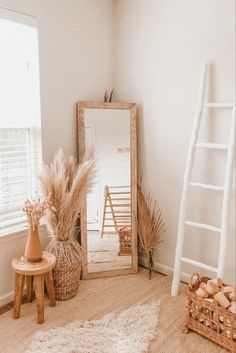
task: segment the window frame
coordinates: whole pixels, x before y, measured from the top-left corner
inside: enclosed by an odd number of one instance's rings
[[[30,15],[17,11],[6,8],[0,6],[0,19],[25,25],[36,28],[37,32],[38,61],[39,59],[39,52],[38,31],[38,21],[36,16]],[[26,237],[28,232],[28,225],[27,220],[9,226],[0,228],[0,243],[13,239],[18,238]],[[38,111],[40,118],[40,123],[38,127],[40,135],[40,147],[39,145],[40,150],[41,164],[42,162],[42,143],[41,110],[40,87],[40,70],[38,73],[38,80],[39,88],[38,86],[39,94],[39,111]],[[43,220],[40,226],[40,230],[46,230],[45,225],[45,221]],[[36,128],[31,126],[26,126],[26,128],[30,130]],[[21,209],[19,207],[15,207],[16,211]]]

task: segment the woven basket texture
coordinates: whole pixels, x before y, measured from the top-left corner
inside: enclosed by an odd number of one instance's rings
[[[120,246],[119,254],[120,256],[125,255],[131,255],[132,253],[132,244],[131,229],[128,227],[124,227],[120,229],[119,230],[118,232],[119,236],[119,248]]]
[[[198,279],[195,286],[192,286],[191,283],[186,291],[186,325],[189,329],[194,331],[202,335],[212,341],[222,346],[232,352],[236,353],[236,314],[233,313],[217,305],[212,304],[206,301],[200,297],[194,292],[199,286],[201,282],[206,282],[210,278],[204,277],[200,277],[199,274],[195,273]]]
[[[81,249],[79,243],[75,241],[59,241],[53,240],[48,243],[46,250],[52,253],[56,258],[56,262],[55,266],[53,270],[53,275],[56,298],[58,300],[67,300],[72,298],[78,293],[79,289],[79,285],[81,273],[81,269],[82,259]]]

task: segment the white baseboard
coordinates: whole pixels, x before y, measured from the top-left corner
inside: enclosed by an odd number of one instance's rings
[[[159,272],[163,274],[173,276],[173,271],[174,271],[172,267],[159,263],[154,261],[154,267],[155,271]],[[185,272],[181,272],[181,280],[184,282],[189,283],[190,277],[191,275]],[[147,259],[144,257],[139,257],[139,264],[144,267],[147,268]]]
[[[1,296],[0,297],[0,307],[6,304],[8,304],[14,300],[14,290],[11,291]],[[24,286],[22,295],[26,295],[26,283]]]
[[[2,306],[9,303],[13,301],[14,295],[14,291],[12,291],[8,293],[1,296],[0,297],[0,306]]]

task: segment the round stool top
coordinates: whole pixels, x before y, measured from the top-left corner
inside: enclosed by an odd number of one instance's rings
[[[46,273],[50,271],[54,267],[56,260],[55,256],[47,251],[43,251],[43,255],[40,261],[34,262],[30,262],[22,255],[20,255],[16,257],[12,260],[12,266],[15,272],[24,275],[38,275]]]

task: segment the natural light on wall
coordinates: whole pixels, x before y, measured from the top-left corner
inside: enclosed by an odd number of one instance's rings
[[[25,220],[22,209],[24,202],[27,198],[34,197],[38,188],[37,183],[37,174],[40,169],[42,160],[41,149],[41,127],[40,104],[39,79],[38,44],[38,35],[35,20],[28,16],[16,14],[0,9],[0,48],[1,52],[0,57],[0,236],[9,233],[14,229],[23,229]]]

